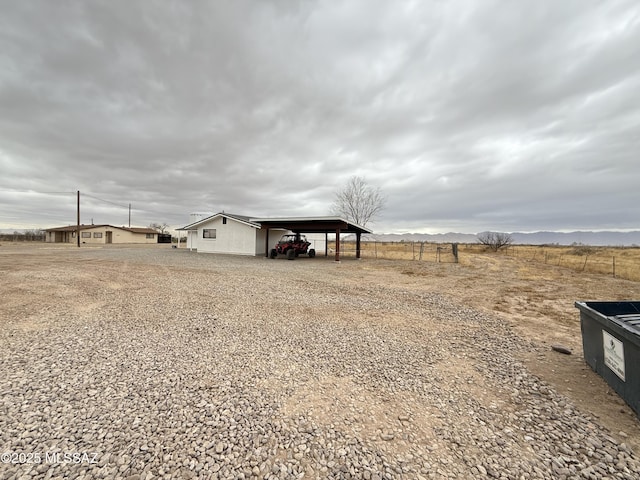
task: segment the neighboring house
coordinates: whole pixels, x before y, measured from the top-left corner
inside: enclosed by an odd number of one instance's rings
[[[87,244],[151,244],[158,243],[158,238],[159,232],[150,228],[122,227],[118,227],[110,225],[80,225],[80,242]],[[76,243],[78,227],[74,225],[62,227],[45,229],[45,242],[52,243]]]
[[[262,230],[260,224],[250,220],[251,217],[221,212],[199,220],[177,230],[187,232],[187,248],[195,249],[199,252],[235,254],[240,255],[265,255],[266,230]],[[269,239],[275,241],[288,230],[272,230],[269,234]]]

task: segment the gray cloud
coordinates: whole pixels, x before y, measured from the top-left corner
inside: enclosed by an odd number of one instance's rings
[[[352,175],[361,175],[385,192],[389,205],[374,227],[378,231],[449,231],[638,228],[638,151],[640,136],[640,8],[634,1],[579,1],[518,3],[494,1],[354,2],[70,2],[4,2],[0,26],[0,228],[51,226],[75,222],[73,191],[80,189],[96,197],[83,200],[83,221],[124,224],[132,202],[135,225],[165,221],[177,227],[187,222],[190,211],[222,211],[261,216],[328,214],[334,191]]]

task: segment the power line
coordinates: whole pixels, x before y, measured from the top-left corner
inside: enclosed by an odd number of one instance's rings
[[[164,214],[167,212],[160,212],[148,209],[149,208],[137,208],[130,205],[126,205],[102,198],[99,197],[81,190],[81,197],[87,197],[116,206],[127,209],[131,208],[132,210],[158,214]],[[27,193],[49,195],[47,194],[56,195],[76,195],[78,191],[69,191],[55,192],[18,189],[9,189],[0,187],[0,192],[17,193]]]
[[[80,191],[81,196],[85,197],[121,208],[128,209],[130,214],[134,211],[148,215],[160,216],[162,217],[176,219],[182,215],[175,213],[170,213],[166,211],[160,211],[143,207],[141,208],[136,208],[131,205],[132,204],[126,205],[99,197],[93,194]],[[78,191],[41,191],[30,189],[12,189],[4,187],[0,187],[0,192],[25,194],[48,195],[53,195],[76,196]],[[139,203],[147,204],[143,201]],[[1,218],[5,216],[0,216]]]
[[[81,191],[81,195],[87,197],[97,200],[114,205],[120,207],[128,209],[131,206],[127,205],[122,205],[115,202],[109,201],[87,193]]]
[[[44,192],[33,190],[10,189],[6,188],[0,188],[0,191],[8,193],[27,193],[47,195],[76,195],[76,192],[71,191],[53,192]]]
[[[76,195],[78,191],[40,191],[34,190],[16,189],[0,188],[0,191],[10,193],[26,193],[46,195]],[[81,191],[81,195],[84,197],[87,197],[116,206],[124,208],[129,208],[129,205],[124,205],[108,200],[104,199],[88,193]]]

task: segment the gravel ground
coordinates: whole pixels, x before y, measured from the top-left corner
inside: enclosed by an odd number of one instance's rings
[[[0,478],[165,479],[349,479],[496,478],[519,479],[640,479],[640,461],[627,445],[614,439],[597,421],[532,374],[517,360],[518,354],[538,349],[496,318],[432,292],[403,288],[400,273],[376,269],[373,261],[273,260],[202,254],[167,248],[124,248],[42,249],[28,253],[0,254],[2,301],[0,308],[0,454]]]

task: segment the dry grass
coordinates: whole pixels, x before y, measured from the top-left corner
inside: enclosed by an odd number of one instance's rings
[[[577,272],[600,274],[640,282],[640,247],[609,247],[540,245],[514,245],[505,248],[494,254],[514,257],[555,266],[567,268]],[[456,260],[452,252],[452,245],[421,242],[361,242],[361,257],[370,259],[409,260],[443,263],[455,263]],[[483,255],[490,253],[484,245],[476,244],[460,244],[458,262],[469,265],[469,257],[479,253]],[[355,242],[341,242],[341,254],[345,256],[355,256]],[[335,243],[329,242],[329,249],[335,249]]]
[[[640,247],[604,247],[582,246],[509,246],[502,254],[541,262],[548,264],[571,269],[575,271],[607,275],[640,282]]]

